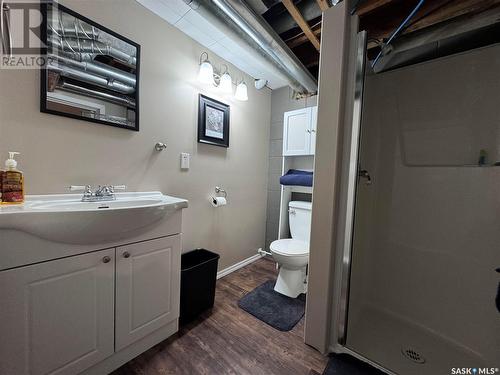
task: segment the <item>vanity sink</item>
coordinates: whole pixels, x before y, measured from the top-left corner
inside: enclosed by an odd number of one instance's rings
[[[159,192],[145,192],[141,193],[115,193],[116,199],[108,201],[88,202],[81,202],[82,195],[76,194],[26,196],[25,204],[0,206],[0,230],[4,229],[19,230],[42,238],[50,241],[74,244],[90,244],[103,243],[119,240],[141,232],[152,226],[166,216],[188,206],[187,200],[165,195]]]
[[[142,197],[138,199],[131,198],[127,199],[119,199],[112,201],[90,202],[86,202],[71,200],[40,202],[33,202],[30,207],[32,210],[37,211],[43,210],[44,211],[87,211],[107,209],[130,209],[151,206],[162,204],[163,200],[159,198],[152,198],[146,199]]]

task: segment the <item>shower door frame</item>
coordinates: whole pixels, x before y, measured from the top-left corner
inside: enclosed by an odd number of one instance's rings
[[[342,268],[340,284],[340,312],[338,318],[338,342],[342,345],[346,345],[350,278],[352,251],[352,244],[354,232],[354,222],[359,164],[359,152],[361,137],[361,129],[364,87],[366,59],[367,31],[362,31],[357,34],[356,52],[353,111],[348,166],[347,193],[346,199],[345,226],[343,237],[343,250],[341,264]]]
[[[354,30],[359,24],[357,17],[353,17],[355,21],[351,30],[351,45],[355,48],[350,61],[354,66],[354,76],[350,85],[352,93],[350,110],[352,114],[351,121],[348,120],[345,131],[348,138],[344,138],[344,167],[341,179],[340,204],[337,224],[340,229],[334,250],[334,263],[335,270],[334,274],[332,300],[332,316],[329,352],[346,353],[390,375],[397,375],[388,369],[346,346],[347,338],[350,280],[352,261],[356,199],[360,168],[359,161],[363,107],[363,98],[367,58],[367,32]]]

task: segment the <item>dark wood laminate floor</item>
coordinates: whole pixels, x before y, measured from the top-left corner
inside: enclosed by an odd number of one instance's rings
[[[304,319],[300,321],[294,329],[288,332],[281,332],[265,324],[239,308],[236,303],[242,296],[267,280],[276,278],[277,274],[274,261],[268,259],[261,259],[219,280],[217,284],[215,305],[211,313],[207,313],[200,319],[181,328],[177,334],[157,345],[115,371],[112,375],[125,375],[138,374],[145,375],[168,374],[239,374],[264,375],[321,374],[329,359],[312,348],[303,343]]]

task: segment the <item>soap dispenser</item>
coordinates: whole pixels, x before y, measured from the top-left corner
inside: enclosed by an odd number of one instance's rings
[[[24,202],[24,180],[23,173],[17,169],[17,161],[14,159],[16,154],[17,155],[21,154],[17,152],[9,152],[9,159],[6,160],[5,165],[5,170],[1,174],[1,179],[2,195],[1,193],[2,200],[2,204],[19,204]]]

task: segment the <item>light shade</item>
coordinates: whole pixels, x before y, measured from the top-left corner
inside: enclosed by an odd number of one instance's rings
[[[229,93],[233,92],[232,91],[232,79],[230,75],[226,72],[220,78],[220,84],[219,86],[222,92]]]
[[[213,68],[210,62],[209,61],[205,61],[200,64],[199,68],[198,79],[201,83],[208,84],[215,84],[214,79],[213,72]]]
[[[247,101],[248,99],[247,87],[245,83],[243,82],[242,82],[236,86],[235,99],[239,100],[240,101]]]

